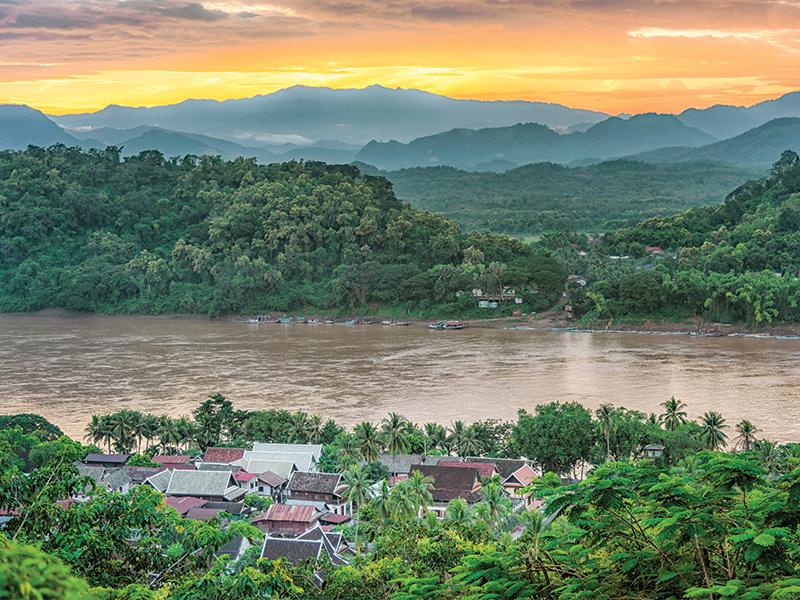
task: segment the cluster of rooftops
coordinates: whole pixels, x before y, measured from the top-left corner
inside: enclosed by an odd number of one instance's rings
[[[209,447],[201,459],[180,455],[157,455],[152,458],[157,467],[128,466],[129,454],[90,454],[77,466],[81,474],[92,478],[99,485],[111,491],[126,492],[134,485],[147,485],[164,494],[166,503],[185,518],[208,521],[223,512],[236,518],[247,519],[267,534],[261,552],[264,558],[283,558],[293,563],[325,554],[332,564],[346,564],[350,550],[342,534],[332,531],[335,526],[352,520],[352,507],[345,499],[346,484],[341,473],[323,473],[317,469],[323,451],[321,445],[256,443],[250,449]],[[457,497],[473,504],[481,499],[482,480],[498,476],[516,509],[531,509],[536,504],[524,490],[538,475],[526,460],[478,457],[427,456],[418,454],[385,455],[378,457],[389,473],[388,485],[393,486],[417,471],[431,478],[433,503],[428,509],[441,518],[449,502]],[[243,499],[251,494],[272,498],[273,503],[263,512],[254,515]],[[240,538],[222,550],[234,558],[246,549],[247,541]]]

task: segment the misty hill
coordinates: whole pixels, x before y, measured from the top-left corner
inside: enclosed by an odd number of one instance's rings
[[[538,122],[553,128],[571,127],[583,123],[596,123],[608,117],[604,113],[574,109],[555,104],[521,101],[483,101],[454,99],[418,90],[390,89],[379,86],[341,90],[297,86],[266,95],[227,101],[189,100],[173,105],[150,108],[137,108],[112,105],[96,113],[53,117],[58,124],[69,128],[92,127],[132,128],[144,125],[185,132],[199,133],[248,144],[285,142],[288,135],[310,142],[325,139],[335,139],[362,145],[372,139],[406,141],[455,128],[480,128],[505,126],[520,122]]]
[[[0,149],[23,149],[30,145],[40,146],[44,147],[60,143],[71,146],[76,146],[82,144],[79,140],[64,131],[40,111],[21,105],[0,105]]]
[[[632,158],[649,162],[673,162],[707,160],[725,162],[740,166],[764,168],[774,163],[786,149],[800,150],[800,118],[779,118],[732,138],[697,148],[675,147],[667,147],[636,155]]]
[[[512,166],[545,161],[563,163],[584,159],[607,159],[670,145],[699,146],[714,141],[711,136],[688,126],[672,115],[643,114],[626,119],[610,118],[582,131],[561,135],[543,125],[531,123],[519,124],[509,127],[474,130],[459,129],[418,139],[406,144],[397,141],[383,142],[370,141],[357,156],[357,160],[388,171],[419,166],[446,165],[469,169],[476,169],[493,165]]]
[[[762,102],[749,107],[722,105],[717,105],[704,109],[688,109],[680,114],[679,118],[689,126],[695,127],[720,139],[724,139],[733,137],[778,118],[793,117],[800,117],[800,92],[793,92],[776,99]]]
[[[532,164],[503,173],[470,172],[448,167],[415,168],[388,172],[379,171],[367,165],[359,165],[364,173],[383,176],[392,182],[396,195],[416,207],[441,213],[458,222],[463,228],[523,234],[531,234],[549,230],[607,230],[623,225],[630,225],[649,217],[674,214],[694,206],[720,203],[728,191],[749,179],[761,175],[760,171],[707,162],[655,165],[625,160],[616,160],[586,167],[570,168],[550,163]]]

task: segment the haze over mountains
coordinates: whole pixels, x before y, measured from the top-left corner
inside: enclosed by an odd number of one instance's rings
[[[295,87],[264,96],[228,101],[190,100],[174,105],[147,109],[112,106],[96,113],[49,118],[38,111],[22,106],[0,106],[0,148],[23,148],[29,144],[44,146],[56,143],[98,148],[109,145],[122,146],[124,156],[155,148],[167,156],[214,154],[229,159],[245,155],[266,163],[300,159],[337,163],[361,161],[385,170],[443,165],[478,171],[504,171],[539,161],[582,166],[625,156],[648,162],[714,161],[749,167],[769,166],[786,148],[799,149],[800,92],[749,107],[718,106],[700,110],[690,109],[678,115],[642,114],[628,118],[610,117],[602,113],[534,102],[457,100],[416,90],[388,89],[376,85],[359,90]]]
[[[519,122],[533,122],[556,128],[564,128],[583,123],[596,123],[608,117],[605,113],[567,108],[561,105],[523,101],[492,101],[458,100],[418,90],[390,89],[376,85],[361,89],[338,90],[297,86],[253,98],[222,101],[204,100],[188,100],[178,104],[151,108],[138,108],[110,106],[96,113],[53,117],[58,124],[71,129],[91,127],[133,128],[143,125],[158,126],[167,129],[204,134],[246,144],[257,144],[335,139],[361,146],[373,139],[406,141],[455,128],[479,128],[503,126]]]

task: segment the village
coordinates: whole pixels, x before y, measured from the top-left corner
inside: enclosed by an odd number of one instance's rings
[[[80,475],[91,479],[95,483],[69,502],[83,502],[99,489],[124,494],[136,486],[149,486],[163,494],[165,503],[187,519],[202,521],[214,519],[246,520],[265,534],[260,557],[272,560],[283,559],[292,565],[327,556],[332,565],[346,565],[357,550],[338,529],[344,525],[353,525],[359,518],[342,473],[325,473],[318,469],[324,446],[320,444],[254,443],[251,448],[209,447],[199,459],[186,455],[154,455],[151,460],[158,466],[137,466],[128,464],[130,454],[89,454],[75,465]],[[539,475],[528,460],[483,457],[427,456],[420,454],[378,454],[378,461],[389,475],[368,488],[368,497],[379,495],[383,486],[393,487],[417,473],[430,481],[430,505],[419,511],[432,513],[439,519],[444,519],[449,503],[457,499],[473,505],[482,500],[482,486],[489,481],[498,481],[514,512],[531,511],[541,507],[541,502],[533,499],[529,487]],[[247,538],[238,534],[218,551],[235,561],[251,546]],[[368,545],[358,551],[369,551]]]

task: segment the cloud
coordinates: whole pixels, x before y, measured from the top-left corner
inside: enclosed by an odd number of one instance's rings
[[[669,29],[657,27],[645,27],[630,31],[629,30],[628,35],[635,38],[678,38],[697,39],[702,38],[725,39],[748,40],[761,40],[773,38],[778,31],[762,30],[764,31],[727,31],[712,29]]]
[[[121,2],[120,6],[129,7],[140,12],[161,15],[167,17],[196,21],[215,21],[226,18],[228,15],[225,11],[217,10],[210,10],[200,3],[196,2],[188,2],[190,3],[150,0],[130,0]]]

